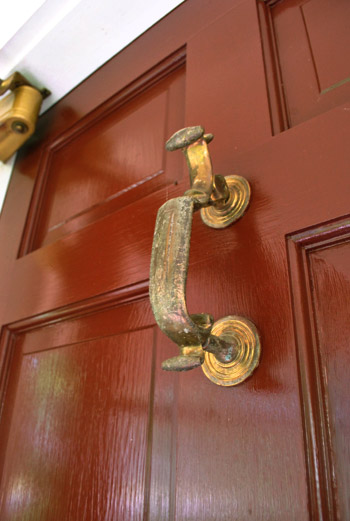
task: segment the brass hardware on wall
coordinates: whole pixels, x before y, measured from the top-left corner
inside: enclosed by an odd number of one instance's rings
[[[5,80],[0,80],[0,96],[4,96],[0,99],[0,160],[5,161],[10,158],[27,139],[33,134],[43,99],[47,97],[50,93],[47,89],[39,90],[30,84],[30,83],[24,76],[16,72]]]
[[[182,196],[167,201],[158,211],[153,243],[150,276],[150,299],[155,318],[161,330],[179,346],[181,354],[163,362],[162,369],[174,371],[185,371],[201,366],[205,375],[213,382],[222,386],[236,385],[246,379],[258,365],[260,356],[260,342],[258,333],[253,323],[245,318],[234,316],[227,316],[215,322],[212,316],[208,314],[189,315],[186,303],[186,286],[193,212],[200,210],[203,222],[212,228],[225,228],[241,217],[247,209],[250,198],[250,185],[243,177],[237,176],[224,177],[213,174],[208,145],[214,136],[204,133],[203,127],[197,126],[183,129],[174,134],[167,142],[166,147],[168,151],[182,149],[189,167],[191,188]]]

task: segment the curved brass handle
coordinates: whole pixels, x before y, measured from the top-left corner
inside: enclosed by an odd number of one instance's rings
[[[189,315],[186,303],[186,285],[193,213],[200,208],[203,221],[210,226],[217,228],[225,227],[242,216],[249,203],[250,189],[248,182],[239,176],[222,177],[213,175],[207,143],[212,139],[212,135],[205,135],[203,127],[192,127],[178,131],[167,143],[166,148],[172,150],[183,148],[190,171],[191,188],[183,196],[169,200],[158,211],[153,243],[150,276],[150,299],[155,318],[161,330],[179,346],[181,354],[163,362],[162,368],[166,370],[183,371],[192,369],[203,364],[203,370],[210,379],[220,385],[234,385],[245,379],[258,364],[260,352],[259,338],[254,325],[246,319],[231,316],[214,323],[213,316],[206,314]]]
[[[156,225],[152,252],[150,286],[150,297],[153,311],[157,322],[162,331],[180,347],[181,355],[165,361],[162,365],[163,369],[179,371],[188,370],[201,365],[204,360],[204,349],[217,351],[221,347],[223,357],[231,352],[235,345],[229,345],[210,334],[214,321],[210,315],[206,314],[189,315],[186,304],[186,285],[192,221],[192,217],[196,204],[195,199],[189,195],[168,200],[159,210]]]

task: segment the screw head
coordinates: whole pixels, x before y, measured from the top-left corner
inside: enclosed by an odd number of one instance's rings
[[[18,134],[25,134],[28,130],[29,129],[26,123],[23,122],[19,120],[15,120],[17,121],[13,121],[11,127],[14,132]]]

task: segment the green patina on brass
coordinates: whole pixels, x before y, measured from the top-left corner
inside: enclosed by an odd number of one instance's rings
[[[239,336],[241,331],[235,327],[237,317],[229,317],[229,326],[217,328],[219,335],[213,334],[214,320],[210,314],[188,314],[186,302],[186,287],[193,213],[200,209],[205,223],[216,228],[224,228],[242,216],[249,203],[250,191],[248,182],[239,176],[230,176],[226,178],[213,174],[211,161],[207,145],[214,137],[210,134],[205,134],[203,127],[198,126],[180,130],[170,138],[166,145],[167,150],[183,149],[189,169],[191,187],[183,196],[167,201],[158,211],[153,243],[150,274],[150,300],[155,318],[161,330],[180,347],[180,354],[163,362],[162,368],[166,370],[181,371],[189,370],[204,364],[204,373],[213,381],[219,385],[234,385],[243,380],[242,376],[237,381],[237,367],[240,367],[242,356],[246,359],[244,342]],[[229,367],[235,367],[236,381],[228,379]],[[211,378],[208,364],[214,367],[215,374]],[[254,359],[256,367],[260,352],[260,344],[258,354]],[[223,383],[220,383],[220,373],[224,367],[223,374]],[[249,373],[249,367],[244,367],[244,375]],[[210,363],[214,358],[215,364]],[[258,338],[257,334],[251,338]]]

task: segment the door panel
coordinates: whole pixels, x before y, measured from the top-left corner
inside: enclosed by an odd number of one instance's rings
[[[134,303],[117,306],[109,304],[107,310],[94,313],[86,308],[87,315],[52,323],[53,316],[46,325],[22,333],[18,332],[12,344],[13,361],[9,378],[17,384],[9,387],[4,414],[8,420],[6,438],[2,437],[3,458],[2,504],[1,519],[51,520],[83,518],[87,520],[104,519],[141,519],[150,509],[150,491],[151,469],[159,468],[157,479],[153,472],[152,480],[163,488],[162,501],[153,505],[153,516],[168,508],[171,457],[172,417],[172,404],[174,392],[174,379],[164,379],[160,373],[160,360],[166,353],[158,354],[157,335],[147,301],[141,300]]]
[[[342,0],[335,2],[328,0],[291,0],[278,3],[270,9],[270,21],[271,31],[270,36],[276,49],[276,56],[283,86],[288,117],[288,126],[293,126],[347,101],[350,93],[350,77],[347,57],[350,51],[350,38],[348,28],[348,23],[350,15],[350,6],[347,0]]]
[[[152,73],[129,89],[128,95],[119,95],[91,120],[80,123],[51,145],[46,152],[37,183],[37,187],[32,205],[32,222],[28,222],[26,233],[21,249],[21,255],[57,240],[62,236],[82,228],[154,191],[175,181],[179,168],[179,160],[166,164],[167,158],[164,153],[164,143],[170,130],[184,125],[184,85],[185,73],[183,63],[185,56],[183,52],[178,52],[175,73],[166,60]]]
[[[348,492],[345,488],[350,481],[350,456],[348,436],[350,427],[349,422],[350,414],[348,402],[349,391],[348,374],[348,369],[350,365],[350,351],[344,347],[348,344],[350,307],[349,300],[350,285],[349,260],[349,236],[347,242],[338,244],[330,248],[317,250],[310,254],[310,268],[313,284],[313,295],[315,310],[315,319],[318,337],[319,354],[323,388],[326,392],[325,400],[326,410],[326,426],[329,431],[331,460],[335,476],[334,480],[339,490],[339,510],[341,519],[347,519],[350,515],[350,508]]]
[[[346,339],[349,313],[348,299],[349,289],[349,271],[347,267],[349,232],[349,219],[336,219],[329,224],[308,229],[292,236],[288,240],[290,259],[292,288],[303,397],[304,402],[306,442],[308,446],[310,477],[312,487],[317,490],[320,481],[323,496],[318,498],[335,517],[337,512],[340,519],[347,519],[349,512],[349,497],[345,488],[349,480],[348,470],[349,464],[349,455],[347,411],[346,399],[348,387],[346,375],[349,353]]]
[[[348,140],[350,107],[341,85],[317,98],[317,92],[303,87],[304,69],[293,59],[310,61],[311,48],[324,83],[343,72],[341,58],[336,73],[329,68],[317,28],[332,27],[339,37],[332,49],[347,42],[340,28],[348,13],[347,7],[329,12],[330,3],[322,0],[316,13],[313,0],[272,2],[189,0],[113,59],[41,118],[36,138],[21,152],[0,223],[0,238],[5,246],[0,259],[3,298],[1,303],[3,416],[1,424],[4,519],[60,519],[227,520],[288,521],[345,519],[348,513],[348,426],[345,421],[346,373],[341,371],[348,361],[346,335],[347,311],[347,216],[349,212]],[[199,369],[178,375],[160,371],[161,361],[177,354],[177,348],[155,326],[147,296],[149,266],[156,211],[167,199],[183,194],[190,186],[181,153],[164,153],[164,141],[180,126],[202,124],[216,136],[210,147],[215,173],[244,175],[253,187],[250,208],[241,220],[223,231],[208,228],[194,215],[187,292],[190,313],[210,312],[216,319],[231,314],[246,316],[257,325],[263,346],[260,366],[251,378],[236,388],[221,388],[208,381]],[[300,16],[306,21],[311,43],[299,38]],[[37,496],[29,496],[30,487],[22,484],[30,470]],[[43,472],[32,463],[37,450],[38,462],[45,461]],[[40,407],[50,415],[50,421],[41,421]],[[48,430],[51,424],[58,433],[58,443]],[[288,31],[282,28],[287,18],[291,21]],[[49,501],[39,499],[49,489]],[[290,53],[290,41],[299,51]],[[43,379],[36,373],[43,366]]]
[[[3,493],[8,497],[2,512],[2,519],[40,519],[77,518],[84,512],[84,518],[88,520],[101,516],[105,519],[112,519],[116,516],[140,518],[143,511],[145,487],[145,467],[147,448],[147,431],[152,353],[152,329],[83,343],[30,354],[23,357],[13,414],[15,419],[11,427],[4,470]],[[147,345],[148,349],[142,345],[141,338]],[[84,461],[83,473],[80,462]],[[135,382],[135,371],[138,376]],[[143,369],[141,377],[140,365]]]
[[[203,126],[216,134],[211,147],[212,153],[218,158],[215,163],[217,169],[221,169],[220,158],[229,147],[235,155],[247,150],[271,137],[271,126],[264,72],[264,65],[262,57],[260,31],[255,2],[241,2],[238,6],[218,18],[192,37],[187,44],[187,67],[186,112],[187,120],[195,125],[199,120]],[[224,113],[228,116],[224,125],[217,123],[218,118],[223,117]],[[247,58],[252,65],[248,71],[246,66]]]
[[[337,501],[330,481],[324,481],[320,490],[319,475],[328,472],[329,460],[322,460],[324,440],[321,436],[313,438],[310,454],[316,453],[319,468],[315,469],[310,461],[305,467],[304,437],[311,435],[310,417],[303,429],[303,411],[309,399],[307,392],[300,396],[299,377],[306,369],[299,366],[293,330],[288,251],[285,238],[314,221],[316,229],[322,225],[322,219],[347,214],[349,208],[346,151],[348,146],[346,136],[350,129],[347,112],[339,108],[279,136],[245,154],[234,157],[235,171],[247,177],[255,188],[250,208],[243,219],[227,230],[207,230],[198,217],[193,221],[191,260],[188,276],[188,299],[190,312],[206,311],[218,318],[233,313],[249,317],[259,329],[264,347],[258,379],[253,376],[241,387],[233,388],[230,396],[222,389],[214,387],[196,372],[183,374],[179,397],[179,410],[182,415],[179,423],[177,519],[215,519],[219,511],[220,519],[285,519],[318,519],[321,509],[327,513],[333,506],[327,504],[327,494],[332,502]],[[329,171],[337,172],[337,197],[329,198]],[[308,384],[315,393],[315,374],[309,374]],[[196,515],[190,516],[193,506],[189,497],[196,497]],[[218,494],[218,511],[209,507]],[[212,480],[209,495],[206,484],[209,474]],[[278,476],[278,488],[271,476]],[[203,252],[203,244],[211,245]],[[296,282],[292,279],[292,295]],[[316,420],[321,429],[319,413]],[[317,491],[312,489],[318,479]],[[308,501],[313,505],[308,513]],[[317,501],[326,503],[320,507]]]

